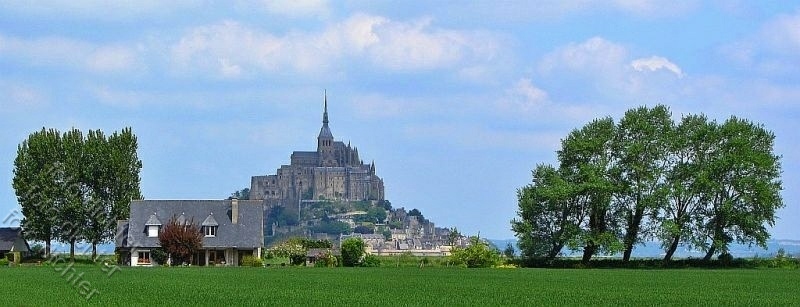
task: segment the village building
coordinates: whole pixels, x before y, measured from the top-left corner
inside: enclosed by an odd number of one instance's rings
[[[22,233],[22,229],[18,227],[4,227],[0,229],[0,258],[5,258],[10,255],[10,260],[17,263],[25,256],[30,252],[30,248]]]

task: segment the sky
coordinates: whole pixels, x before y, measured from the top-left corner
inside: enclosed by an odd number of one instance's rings
[[[364,162],[376,161],[377,174],[384,179],[387,197],[395,207],[416,208],[440,227],[457,227],[462,233],[492,238],[513,238],[509,221],[517,215],[516,190],[531,182],[531,170],[539,163],[555,163],[560,142],[570,131],[600,117],[619,119],[626,110],[640,106],[668,105],[676,121],[683,115],[702,113],[721,122],[733,115],[761,123],[776,134],[775,152],[782,156],[784,208],[771,232],[776,239],[800,239],[800,174],[800,140],[800,1],[545,0],[537,1],[340,1],[311,0],[269,1],[104,1],[98,0],[0,1],[0,222],[5,224],[19,217],[12,181],[17,146],[33,132],[43,128],[115,131],[130,126],[138,137],[142,191],[146,199],[221,199],[250,184],[250,176],[274,174],[294,150],[314,150],[322,119],[323,93],[327,91],[331,129],[335,138],[356,145]]]

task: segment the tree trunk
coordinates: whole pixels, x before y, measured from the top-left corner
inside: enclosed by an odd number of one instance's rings
[[[713,255],[715,254],[716,250],[716,246],[714,246],[712,245],[709,249],[707,253],[703,259],[705,261],[710,261]]]
[[[75,241],[77,241],[73,238],[74,239],[70,239],[70,260],[73,261],[75,260]]]
[[[92,255],[91,259],[94,263],[97,259],[97,244],[96,242],[92,242]]]
[[[558,254],[563,248],[564,244],[562,243],[552,247],[554,248],[548,253],[547,258],[549,260],[555,259]]]
[[[592,242],[586,245],[584,249],[582,260],[583,265],[588,265],[591,258],[597,250],[597,246]]]
[[[624,241],[625,248],[623,256],[623,262],[629,262],[635,242],[639,232],[641,221],[643,217],[644,209],[642,208],[636,208],[633,216],[629,219],[629,223],[627,229]]]
[[[663,260],[665,264],[669,262],[674,254],[679,244],[680,240],[680,235],[676,235],[678,236],[674,236],[672,241],[666,252],[666,254]]]
[[[49,240],[48,239],[45,243],[45,257],[49,259],[51,252],[51,241]]]

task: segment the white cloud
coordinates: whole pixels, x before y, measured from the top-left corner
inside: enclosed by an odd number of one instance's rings
[[[679,77],[683,77],[683,73],[680,67],[663,57],[657,56],[652,56],[652,57],[633,60],[630,64],[635,70],[639,71],[643,71],[647,70],[652,71],[656,71],[661,69],[665,69],[673,73]]]
[[[695,9],[698,5],[698,1],[692,0],[684,0],[680,1],[668,0],[614,0],[612,5],[621,10],[639,16],[653,17],[662,16],[671,16],[680,15]],[[604,3],[606,1],[599,1],[598,4]]]
[[[292,17],[326,16],[330,13],[327,0],[262,0],[265,7],[270,13]]]
[[[121,46],[110,46],[108,47],[102,47],[98,48],[89,54],[86,61],[89,68],[95,71],[102,72],[128,71],[136,66],[136,60],[137,56],[135,52],[129,48]]]
[[[530,78],[522,78],[513,84],[510,88],[506,90],[506,94],[504,98],[500,99],[497,104],[498,110],[510,114],[529,113],[533,111],[541,111],[542,107],[543,107],[550,103],[547,92],[535,86]]]
[[[795,76],[800,70],[800,65],[796,64],[800,62],[800,9],[793,14],[780,15],[767,22],[757,31],[742,39],[720,47],[720,52],[735,64],[765,75]]]
[[[7,82],[0,81],[0,91],[3,97],[0,101],[0,112],[21,111],[31,111],[46,106],[48,101],[45,95],[40,90],[30,86],[17,83]]]
[[[129,71],[138,67],[138,54],[134,49],[118,44],[101,45],[63,37],[47,37],[31,39],[25,39],[13,37],[4,37],[0,34],[0,55],[21,60],[30,65],[38,66],[67,67],[101,73]]]
[[[202,1],[192,0],[176,0],[170,1],[148,0],[126,1],[84,0],[60,0],[40,1],[6,0],[0,2],[0,9],[22,15],[32,15],[38,17],[75,18],[84,19],[88,18],[112,21],[127,20],[142,17],[162,16],[166,13],[198,6]]]
[[[433,27],[431,18],[407,22],[393,21],[384,17],[362,14],[356,14],[341,22],[333,24],[318,32],[303,32],[293,31],[281,36],[265,33],[237,22],[229,21],[193,29],[171,48],[173,63],[181,70],[191,70],[200,69],[220,74],[220,63],[225,62],[226,67],[239,67],[237,74],[280,71],[288,69],[296,72],[314,74],[332,71],[340,65],[346,68],[348,60],[361,64],[366,58],[373,67],[397,71],[440,69],[451,69],[493,61],[500,47],[498,40],[488,33],[450,30]]]
[[[540,63],[540,70],[546,73],[561,69],[565,69],[577,72],[596,73],[609,73],[620,70],[620,63],[623,63],[628,53],[625,47],[614,43],[599,37],[593,37],[582,43],[578,44],[572,43],[546,55]]]
[[[594,37],[582,43],[573,43],[557,49],[543,57],[539,65],[539,70],[548,84],[561,90],[555,93],[551,92],[551,99],[560,100],[569,97],[583,102],[609,100],[618,104],[631,105],[666,102],[673,100],[678,94],[684,74],[681,68],[663,56],[633,59],[626,47],[599,37]],[[663,70],[671,72],[666,74],[642,73],[648,71]],[[563,89],[567,85],[571,89]]]

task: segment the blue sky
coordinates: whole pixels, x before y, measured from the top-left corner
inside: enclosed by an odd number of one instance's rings
[[[530,183],[530,172],[537,163],[554,162],[560,139],[592,119],[609,115],[617,119],[629,108],[660,103],[668,105],[676,118],[689,113],[702,113],[721,121],[734,114],[763,124],[777,135],[775,151],[782,156],[785,208],[772,232],[775,238],[799,238],[798,173],[800,98],[800,1],[677,1],[648,0],[476,1],[335,1],[313,0],[275,1],[99,1],[0,1],[0,214],[4,218],[18,208],[11,184],[17,144],[41,127],[117,130],[130,125],[139,138],[143,195],[149,199],[219,199],[249,185],[251,175],[273,174],[294,150],[314,150],[321,121],[323,90],[327,90],[332,132],[337,139],[354,143],[364,160],[376,162],[378,174],[386,181],[386,195],[396,207],[417,208],[440,226],[457,226],[461,232],[495,238],[512,238],[509,222],[516,214],[516,189]]]

